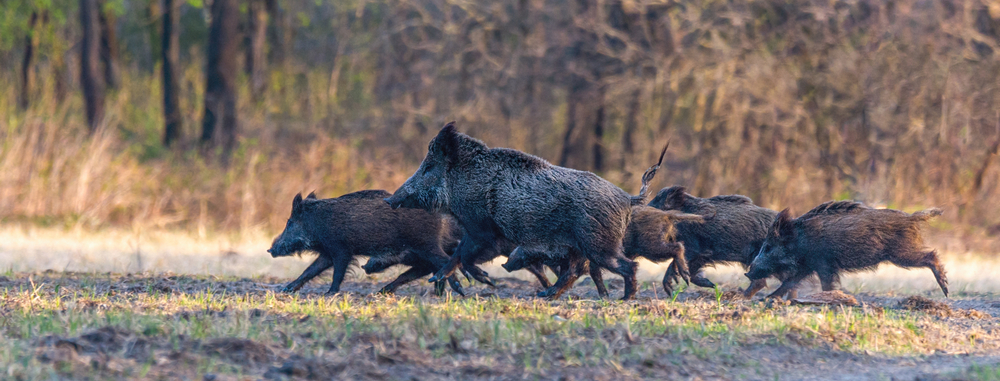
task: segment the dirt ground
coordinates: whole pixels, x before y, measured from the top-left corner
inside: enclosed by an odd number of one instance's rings
[[[995,294],[960,294],[948,299],[932,294],[854,294],[862,304],[856,307],[799,306],[739,298],[736,290],[687,289],[671,301],[655,283],[644,283],[637,302],[599,300],[589,279],[581,282],[559,301],[535,299],[536,285],[516,278],[498,278],[498,288],[467,284],[468,297],[434,296],[425,281],[413,283],[392,296],[372,295],[382,282],[349,281],[338,296],[324,296],[328,279],[311,283],[298,295],[277,293],[287,280],[275,278],[223,278],[174,275],[46,272],[42,273],[10,273],[0,278],[0,325],[7,348],[0,350],[0,364],[7,368],[4,378],[223,379],[538,379],[571,380],[599,379],[788,380],[931,380],[1000,379],[1000,297]],[[616,279],[608,282],[613,295],[621,292],[622,282]]]

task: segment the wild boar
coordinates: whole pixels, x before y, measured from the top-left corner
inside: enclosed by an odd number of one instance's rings
[[[772,210],[754,205],[750,198],[740,195],[723,195],[706,198],[696,197],[686,192],[686,188],[679,185],[661,189],[648,205],[663,210],[672,210],[704,216],[704,222],[680,222],[676,224],[676,240],[684,244],[686,258],[692,275],[690,282],[701,287],[715,288],[715,284],[705,277],[703,271],[705,267],[720,263],[737,263],[747,268],[756,256],[777,213]],[[669,294],[673,291],[672,286],[677,274],[676,268],[671,264],[663,278],[663,289]],[[766,286],[766,279],[762,279],[752,282],[743,295],[749,297]]]
[[[453,122],[447,124],[429,144],[428,153],[415,173],[386,201],[394,208],[402,207],[449,213],[457,219],[466,232],[457,253],[464,269],[481,282],[491,283],[487,274],[474,265],[481,256],[491,255],[500,247],[513,245],[530,249],[554,246],[566,249],[570,257],[588,260],[594,265],[608,269],[625,279],[625,299],[632,298],[636,289],[635,273],[636,263],[624,256],[622,242],[631,214],[631,205],[644,203],[645,191],[634,197],[593,173],[555,166],[540,158],[513,149],[490,148],[480,141],[458,132]],[[573,272],[579,266],[566,266],[555,284],[542,294],[556,298],[579,275]],[[439,280],[452,274],[459,264],[453,259],[449,265],[438,272],[431,280]],[[642,178],[646,184],[655,170]]]
[[[399,263],[412,266],[393,281],[382,288],[381,292],[391,293],[403,284],[435,272],[450,259],[442,247],[455,247],[457,242],[457,224],[439,215],[421,210],[393,210],[382,200],[390,194],[382,190],[367,190],[348,194],[332,199],[317,199],[313,192],[304,199],[298,193],[293,200],[291,214],[282,233],[276,238],[268,252],[274,257],[288,256],[307,251],[319,253],[318,257],[303,273],[300,277],[286,286],[283,292],[295,292],[310,280],[330,267],[334,267],[333,282],[327,294],[337,294],[349,266],[358,255],[372,258],[364,270],[371,272],[385,270],[387,263]],[[465,294],[455,277],[446,279],[457,293]],[[436,292],[444,292],[444,281],[436,283]]]
[[[838,287],[841,273],[874,270],[883,262],[889,262],[904,268],[926,267],[931,270],[944,295],[948,295],[946,274],[937,252],[924,246],[920,229],[921,223],[941,214],[940,209],[929,209],[911,214],[891,209],[875,209],[853,201],[831,201],[820,205],[794,220],[787,208],[776,216],[758,255],[752,262],[746,276],[752,280],[760,279],[776,274],[783,279],[781,286],[768,297],[781,297],[793,290],[802,279],[814,273],[818,275],[823,291],[831,291]]]
[[[697,223],[704,221],[703,216],[672,211],[663,211],[647,206],[635,206],[624,239],[624,253],[630,260],[642,257],[655,263],[660,263],[673,259],[672,266],[676,265],[683,279],[689,280],[688,266],[685,259],[685,248],[683,244],[675,241],[676,232],[675,224],[682,221]],[[559,267],[567,265],[564,258],[566,253],[553,248],[543,251],[529,251],[518,248],[503,266],[507,271],[514,271],[526,266],[538,263],[544,263],[550,266]],[[585,271],[589,271],[600,296],[607,297],[608,295],[600,268],[596,267],[588,267]]]

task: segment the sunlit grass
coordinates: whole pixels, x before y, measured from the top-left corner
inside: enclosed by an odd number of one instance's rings
[[[459,355],[522,366],[530,372],[556,367],[633,365],[674,356],[691,356],[708,362],[728,357],[743,345],[787,345],[890,356],[924,355],[935,351],[970,352],[986,350],[981,339],[997,344],[992,334],[957,330],[950,323],[919,312],[881,308],[810,307],[727,300],[721,294],[679,302],[652,299],[625,303],[608,300],[550,300],[472,296],[466,298],[344,294],[332,296],[275,293],[269,286],[245,279],[206,277],[124,277],[100,275],[32,276],[14,274],[17,281],[0,290],[0,309],[5,345],[0,351],[0,362],[24,376],[45,378],[61,371],[39,358],[40,338],[50,335],[71,339],[108,325],[155,344],[149,358],[126,359],[153,371],[171,351],[186,350],[196,354],[198,374],[254,372],[195,349],[213,340],[245,339],[263,344],[274,351],[308,357],[351,356],[362,347],[380,353],[406,347],[432,359]],[[969,334],[979,334],[979,341],[969,339]]]

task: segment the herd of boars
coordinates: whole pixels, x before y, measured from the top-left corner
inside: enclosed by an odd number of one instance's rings
[[[477,265],[507,255],[506,271],[526,269],[536,276],[542,288],[539,297],[558,298],[587,272],[601,297],[608,296],[601,271],[607,270],[624,278],[624,301],[636,296],[636,258],[642,257],[654,262],[670,262],[663,279],[663,288],[669,295],[680,279],[701,287],[715,287],[702,270],[715,264],[740,264],[751,282],[743,294],[749,298],[765,287],[770,276],[782,283],[770,296],[794,298],[797,283],[816,273],[825,292],[838,286],[840,273],[872,270],[885,261],[904,268],[928,267],[947,297],[946,274],[936,251],[924,247],[919,225],[942,212],[936,208],[909,214],[894,210],[872,208],[855,201],[829,201],[795,218],[786,210],[778,212],[755,205],[750,198],[734,194],[702,198],[692,195],[679,185],[663,189],[647,204],[648,185],[661,163],[651,166],[643,176],[640,194],[633,196],[593,173],[555,166],[538,157],[512,149],[490,148],[480,141],[457,131],[454,122],[446,124],[429,145],[428,153],[414,174],[392,194],[381,190],[365,190],[330,199],[295,196],[287,225],[268,251],[275,258],[305,251],[318,252],[318,258],[283,291],[294,292],[331,266],[335,269],[329,293],[338,292],[347,270],[357,255],[370,258],[362,267],[369,275],[399,264],[410,268],[380,290],[391,293],[402,285],[429,275],[439,296],[448,287],[465,296],[455,272],[492,286],[494,281]],[[559,276],[553,285],[545,274],[546,266]]]

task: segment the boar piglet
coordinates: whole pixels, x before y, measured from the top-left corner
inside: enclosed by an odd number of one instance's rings
[[[715,288],[715,284],[705,277],[703,269],[718,264],[740,264],[746,269],[756,256],[777,213],[769,209],[754,205],[750,198],[740,195],[723,195],[706,198],[696,197],[686,192],[686,188],[681,186],[673,186],[660,190],[648,205],[663,210],[672,210],[704,216],[704,222],[679,222],[675,225],[677,241],[684,244],[686,258],[692,275],[690,282],[701,287]],[[671,264],[663,278],[663,289],[669,294],[673,292],[673,284],[677,276],[677,269]],[[744,293],[748,298],[766,286],[766,280],[761,279],[751,283]]]
[[[761,279],[776,273],[783,281],[781,286],[768,297],[782,297],[791,290],[804,278],[816,272],[824,291],[830,291],[838,287],[840,273],[874,270],[883,262],[889,262],[904,268],[926,267],[932,271],[944,295],[948,295],[947,280],[943,266],[935,250],[924,247],[920,229],[921,223],[941,214],[939,209],[930,209],[911,214],[891,209],[875,209],[853,201],[830,201],[817,207],[793,220],[787,208],[777,215],[757,256],[753,261],[746,276],[752,280]]]
[[[429,144],[427,155],[416,171],[386,202],[393,207],[415,208],[452,214],[466,231],[454,259],[431,279],[435,281],[452,275],[461,263],[463,269],[481,282],[492,283],[485,272],[477,268],[476,263],[482,256],[497,255],[498,247],[513,245],[527,248],[556,246],[581,259],[589,260],[591,264],[611,270],[626,279],[625,299],[631,298],[636,288],[635,276],[636,264],[622,253],[622,241],[630,216],[632,203],[642,203],[642,196],[634,198],[616,186],[592,173],[555,166],[540,158],[512,149],[490,148],[482,142],[457,131],[453,122],[446,124]],[[578,276],[569,269],[563,269],[555,285],[546,290],[553,298]]]
[[[688,266],[685,259],[685,246],[675,240],[676,234],[675,224],[682,221],[697,223],[704,221],[703,216],[672,211],[663,211],[647,206],[634,206],[632,212],[632,216],[623,241],[625,254],[629,259],[644,258],[655,263],[661,263],[673,259],[672,265],[680,269],[680,275],[685,281],[689,279]],[[565,254],[552,249],[540,251],[529,251],[518,248],[503,266],[507,271],[514,271],[535,263],[543,263],[560,268],[566,265]],[[583,267],[589,271],[600,296],[608,297],[600,267]],[[581,266],[576,263],[571,265]]]
[[[449,260],[442,247],[455,248],[460,232],[456,223],[439,215],[420,210],[393,210],[382,200],[390,194],[381,190],[365,190],[330,199],[317,199],[313,193],[303,199],[299,193],[293,200],[291,214],[282,233],[276,238],[268,252],[274,257],[288,256],[307,251],[318,253],[318,257],[303,273],[300,277],[286,286],[283,292],[295,292],[310,280],[329,268],[334,267],[333,281],[328,293],[337,293],[349,266],[356,256],[370,256],[369,263],[363,267],[367,273],[378,272],[396,263],[410,266],[410,268],[380,290],[385,293],[394,292],[399,286],[437,271]],[[461,294],[465,294],[455,276],[447,279],[453,290]],[[436,283],[436,293],[444,292],[445,282]]]

